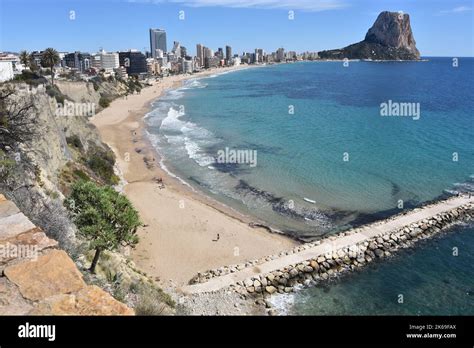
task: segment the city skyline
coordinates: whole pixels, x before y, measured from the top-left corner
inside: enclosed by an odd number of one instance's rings
[[[381,10],[397,11],[402,9],[410,15],[417,44],[423,56],[473,56],[472,11],[469,1],[461,1],[453,5],[438,1],[422,1],[417,4],[407,1],[388,2],[383,7],[370,0],[365,0],[358,3],[351,1],[330,1],[324,2],[286,1],[278,9],[273,1],[264,1],[262,6],[252,7],[250,1],[240,1],[241,7],[237,7],[237,1],[224,2],[220,1],[187,1],[174,3],[164,0],[159,3],[143,0],[83,2],[73,1],[62,3],[51,0],[45,2],[55,4],[53,9],[44,10],[40,4],[26,0],[13,1],[3,0],[2,5],[2,22],[0,51],[41,50],[47,47],[54,47],[59,51],[73,51],[96,52],[102,47],[107,51],[121,51],[132,49],[150,52],[149,28],[158,28],[166,30],[168,48],[176,40],[188,49],[188,54],[196,55],[196,44],[200,43],[215,50],[219,47],[231,46],[233,53],[253,52],[256,47],[270,52],[282,47],[288,50],[300,52],[338,48],[363,39],[367,29]],[[20,10],[25,5],[31,9],[26,14]],[[11,30],[16,25],[21,25],[23,30]],[[438,45],[444,39],[450,46]],[[293,19],[289,19],[289,11],[293,11]],[[27,32],[36,32],[34,39]],[[323,7],[324,3],[335,5]]]

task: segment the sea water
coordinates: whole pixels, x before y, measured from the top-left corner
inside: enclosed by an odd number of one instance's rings
[[[474,134],[472,113],[474,109],[474,59],[460,59],[457,68],[449,58],[432,58],[423,62],[307,62],[269,66],[187,81],[183,87],[169,92],[154,104],[154,109],[147,117],[149,134],[164,157],[164,165],[183,180],[244,213],[252,215],[287,233],[303,239],[313,239],[325,234],[385,217],[459,191],[472,191],[474,187]],[[418,106],[418,113],[411,116],[381,116],[383,103],[408,103]],[[256,155],[255,165],[245,161],[219,161],[219,153],[226,149]]]
[[[300,239],[309,240],[395,214],[407,209],[460,192],[474,192],[474,58],[460,58],[458,66],[449,58],[428,58],[426,62],[304,62],[254,68],[187,81],[183,87],[169,91],[153,104],[153,109],[147,116],[147,128],[150,138],[163,156],[162,166],[191,186],[236,209]],[[389,261],[372,265],[360,272],[344,277],[330,286],[299,291],[296,295],[276,296],[281,308],[295,314],[473,314],[473,225],[454,227],[452,232],[395,256]],[[227,149],[256,154],[255,166],[245,161],[219,160],[218,154]],[[413,106],[411,114],[382,112],[387,105]],[[458,257],[449,256],[452,248],[460,245],[463,250]],[[400,294],[404,297],[404,304],[397,303]]]

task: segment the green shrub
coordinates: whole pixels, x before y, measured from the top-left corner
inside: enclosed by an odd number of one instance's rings
[[[68,145],[72,146],[79,150],[83,150],[83,145],[78,135],[71,135],[70,137],[66,137],[66,141]]]
[[[81,180],[88,181],[90,180],[90,177],[83,171],[79,169],[75,169],[73,172],[73,175],[77,178]]]
[[[119,178],[115,175],[114,171],[115,157],[112,151],[101,148],[97,146],[91,146],[88,151],[86,155],[86,163],[89,168],[106,183],[111,185],[115,185],[119,182]]]
[[[14,81],[23,82],[33,86],[37,86],[41,84],[45,84],[47,83],[47,79],[34,72],[30,70],[24,69],[21,74],[15,76]]]
[[[3,182],[11,176],[12,171],[16,164],[16,162],[5,155],[5,154],[1,149],[0,151],[0,182]]]
[[[99,103],[100,107],[105,108],[107,108],[110,104],[110,100],[106,97],[101,97],[99,101]]]
[[[80,235],[91,243],[89,245],[90,250],[95,250],[95,254],[90,269],[91,273],[95,273],[95,268],[99,260],[100,254],[105,251],[111,251],[116,250],[121,246],[127,246],[134,247],[139,241],[137,234],[138,227],[142,225],[138,213],[126,196],[122,195],[109,186],[99,186],[92,182],[79,181],[72,186],[72,190],[70,196],[65,200],[64,204],[69,211]]]
[[[56,85],[50,86],[52,85],[47,85],[46,88],[46,93],[47,95],[56,99],[56,102],[63,105],[66,98],[66,97],[59,89]]]

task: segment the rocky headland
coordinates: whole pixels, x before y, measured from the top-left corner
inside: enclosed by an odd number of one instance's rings
[[[322,51],[318,53],[321,59],[354,59],[377,60],[420,60],[420,53],[417,48],[410,22],[410,15],[403,13],[384,11],[379,14],[374,24],[368,31],[364,39],[360,42],[338,49]]]

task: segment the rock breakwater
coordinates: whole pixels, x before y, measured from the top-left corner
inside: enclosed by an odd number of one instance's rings
[[[474,203],[472,199],[466,197],[464,201],[458,197],[443,201],[402,214],[383,221],[337,234],[318,241],[297,246],[291,250],[259,259],[236,265],[226,266],[200,273],[190,281],[188,289],[192,291],[193,285],[198,292],[204,289],[196,289],[219,276],[222,280],[216,285],[223,287],[228,286],[242,295],[261,296],[268,296],[275,293],[286,293],[294,291],[297,286],[310,286],[337,276],[343,273],[361,268],[371,262],[388,257],[400,249],[411,247],[418,241],[429,238],[457,222],[470,220],[474,218]],[[423,212],[427,213],[443,204],[448,205],[453,203],[455,207],[416,221],[411,221]],[[289,260],[298,259],[299,262],[291,263],[275,268],[279,260]],[[404,221],[408,221],[407,225],[400,225]],[[400,226],[391,230],[391,226]],[[275,267],[269,272],[264,271]],[[267,267],[271,262],[273,267]],[[305,258],[305,254],[312,257]],[[243,275],[250,275],[243,279]]]

